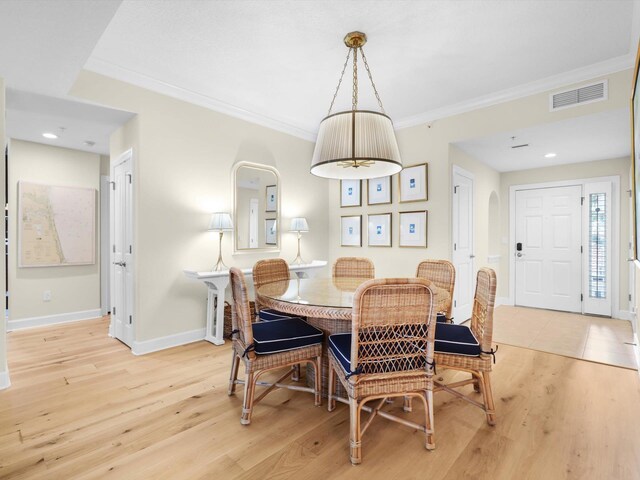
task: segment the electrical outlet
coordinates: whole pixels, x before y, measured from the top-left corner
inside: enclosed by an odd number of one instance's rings
[[[43,301],[47,302],[51,301],[51,291],[49,290],[47,290],[43,292]]]

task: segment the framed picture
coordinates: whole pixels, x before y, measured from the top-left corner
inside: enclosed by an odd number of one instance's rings
[[[277,212],[277,185],[266,185],[266,212]]]
[[[388,204],[392,202],[391,191],[391,176],[384,177],[369,179],[367,181],[368,190],[367,201],[368,205],[383,204]]]
[[[400,229],[399,238],[399,243],[400,247],[427,247],[427,211],[413,211],[411,212],[399,212],[399,218]]]
[[[420,201],[425,201],[428,199],[427,178],[427,163],[421,164],[405,168],[399,173],[400,191],[400,203]]]
[[[358,180],[341,180],[340,184],[341,196],[341,200],[340,207],[346,207],[361,206],[361,182],[358,178]]]
[[[352,246],[361,247],[362,245],[361,229],[362,219],[361,215],[355,216],[341,216],[341,246]]]
[[[392,247],[391,234],[391,220],[392,214],[389,213],[382,214],[368,215],[368,246]]]
[[[634,256],[636,260],[640,260],[640,196],[639,189],[640,191],[640,78],[639,74],[640,52],[640,46],[639,44],[636,60],[634,78],[632,85],[631,108],[632,130],[633,180],[632,185],[634,205]]]
[[[265,219],[265,243],[268,245],[277,245],[277,228],[276,219]]]

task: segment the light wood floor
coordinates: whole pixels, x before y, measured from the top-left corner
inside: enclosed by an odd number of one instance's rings
[[[351,467],[348,457],[348,408],[339,404],[335,412],[327,413],[325,404],[315,408],[310,394],[286,391],[273,392],[257,405],[250,427],[239,425],[242,393],[228,398],[226,391],[230,362],[230,346],[216,347],[204,341],[135,358],[124,345],[108,337],[106,319],[8,333],[9,363],[12,387],[0,392],[0,479],[264,479],[399,479],[629,479],[640,478],[640,381],[637,372],[531,350],[501,345],[492,379],[497,409],[497,427],[488,427],[480,410],[438,392],[435,405],[436,451],[425,451],[422,434],[403,426],[377,418],[363,438],[363,465]],[[389,407],[399,411],[399,401]]]
[[[494,314],[494,328],[493,337],[496,342],[579,358],[592,361],[629,368],[637,369],[633,331],[629,321],[547,310],[502,305],[496,308]]]

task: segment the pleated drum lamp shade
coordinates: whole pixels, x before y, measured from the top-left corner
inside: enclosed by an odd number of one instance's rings
[[[325,117],[320,124],[311,166],[311,173],[320,177],[346,179],[365,179],[389,176],[399,172],[403,167],[391,119],[383,113],[371,111],[352,110],[337,113]]]

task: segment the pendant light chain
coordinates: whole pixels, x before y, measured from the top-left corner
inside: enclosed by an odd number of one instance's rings
[[[357,66],[357,54],[358,48],[353,48],[354,53],[353,62],[353,82],[352,105],[352,109],[353,111],[357,110],[358,96],[358,89]]]
[[[345,71],[349,61],[351,53],[351,49],[348,49],[348,52],[337,86],[329,108],[327,116],[328,115],[330,115],[340,87],[344,76]]]
[[[367,60],[362,47],[360,47],[360,50],[365,68],[369,77],[372,86],[379,106],[383,114],[385,111],[379,95],[374,82],[372,76]]]

